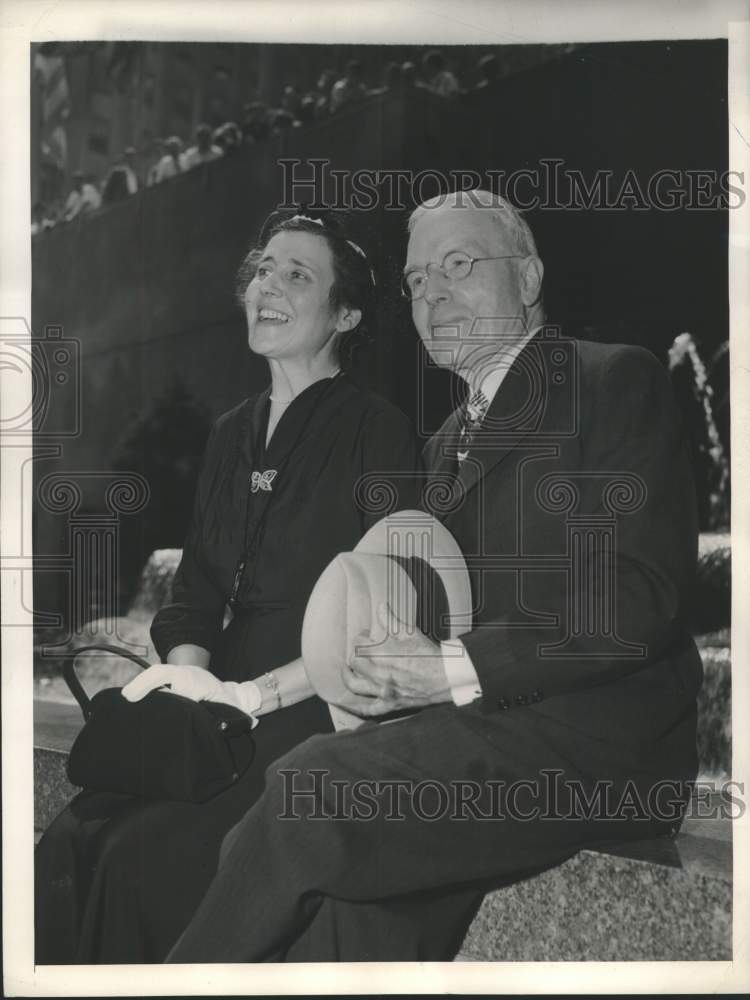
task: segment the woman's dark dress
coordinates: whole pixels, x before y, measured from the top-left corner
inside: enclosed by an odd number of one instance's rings
[[[355,387],[348,377],[341,375],[312,384],[289,406],[265,449],[269,389],[218,419],[208,443],[190,530],[174,585],[174,603],[159,611],[152,626],[152,637],[162,661],[176,644],[193,643],[211,650],[211,671],[224,680],[251,680],[300,656],[301,626],[307,599],[320,573],[337,553],[351,550],[370,525],[392,509],[418,506],[416,443],[404,414],[382,399]],[[333,730],[327,705],[315,697],[263,717],[255,730],[256,758],[238,784],[205,804],[146,801],[129,796],[83,791],[57,818],[41,840],[36,853],[36,958],[37,964],[161,962],[188,923],[216,871],[221,840],[261,794],[266,766],[310,735]],[[246,513],[249,545],[237,612],[222,632],[223,617],[243,545]],[[379,474],[389,483],[381,490],[371,474]],[[253,471],[257,490],[248,489]],[[379,504],[365,509],[368,496]]]

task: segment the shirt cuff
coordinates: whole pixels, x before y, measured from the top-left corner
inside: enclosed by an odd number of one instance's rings
[[[477,674],[467,650],[459,640],[445,640],[440,643],[444,667],[450,688],[453,701],[458,707],[482,697],[482,691]]]

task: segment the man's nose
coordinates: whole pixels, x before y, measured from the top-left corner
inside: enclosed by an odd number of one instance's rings
[[[425,283],[425,290],[424,297],[428,304],[433,305],[446,301],[449,297],[449,280],[438,267],[428,268]]]

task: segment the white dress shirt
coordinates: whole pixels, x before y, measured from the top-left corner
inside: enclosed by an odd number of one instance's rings
[[[441,649],[445,671],[451,690],[453,701],[458,706],[465,705],[482,696],[481,686],[475,669],[467,650],[460,639],[441,641]],[[470,396],[481,389],[487,401],[488,409],[514,361],[537,331],[538,327],[530,332],[515,344],[504,349],[497,355],[497,364],[483,376],[478,384],[473,383],[470,372],[467,378]]]

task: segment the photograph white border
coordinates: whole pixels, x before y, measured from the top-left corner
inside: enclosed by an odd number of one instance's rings
[[[95,39],[335,43],[494,44],[729,38],[729,127],[730,169],[744,172],[746,195],[750,187],[750,31],[746,4],[737,0],[634,0],[630,2],[551,0],[381,0],[340,2],[197,0],[1,0],[0,5],[0,179],[0,319],[30,316],[29,46],[31,42]],[[738,992],[750,989],[750,898],[748,879],[749,814],[734,822],[734,960],[726,963],[447,963],[57,967],[33,968],[33,793],[32,630],[10,626],[2,629],[3,889],[4,992],[6,996],[216,995],[378,993],[589,993]],[[750,201],[730,213],[730,296],[733,461],[733,607],[732,658],[742,669],[733,670],[733,779],[745,783],[750,752],[750,677],[745,667],[750,644],[742,614],[750,561],[748,524],[750,412],[747,395],[750,369]],[[15,538],[30,538],[30,514],[5,485],[0,496],[0,539],[3,555],[16,554]],[[2,612],[20,603],[16,574],[3,574]],[[14,412],[12,399],[4,399],[0,415]]]

